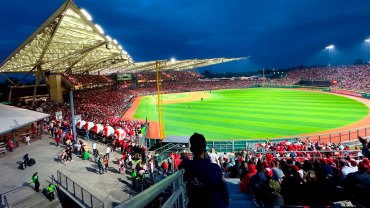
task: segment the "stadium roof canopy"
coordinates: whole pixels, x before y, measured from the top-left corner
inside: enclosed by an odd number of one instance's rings
[[[15,107],[2,104],[0,104],[0,116],[2,123],[2,125],[0,125],[0,135],[6,133],[10,132],[14,130],[25,126],[35,122],[41,120],[50,116],[49,114],[42,113],[30,110]]]
[[[145,62],[138,62],[131,64],[125,66],[120,64],[111,67],[102,72],[104,74],[121,73],[125,73],[129,72],[130,73],[145,72],[156,71],[156,65],[158,62],[158,67],[162,70],[173,70],[178,71],[189,70],[206,66],[234,61],[238,60],[245,59],[245,56],[240,58],[218,58],[202,59],[198,59],[176,60],[178,61],[168,60],[151,61]]]
[[[0,72],[29,72],[36,69],[44,71],[49,70],[53,73],[67,72],[78,73],[103,74],[137,72],[155,70],[155,61],[135,63],[128,53],[122,47],[116,40],[104,34],[103,29],[98,25],[93,23],[90,15],[84,10],[77,7],[71,0],[67,0],[37,29],[14,51],[0,64]],[[186,70],[225,62],[238,60],[244,58],[234,58],[230,59],[224,58],[215,58],[213,59],[198,59],[178,61],[161,61],[161,68],[179,70]]]

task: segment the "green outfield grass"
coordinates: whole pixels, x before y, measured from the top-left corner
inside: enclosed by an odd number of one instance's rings
[[[353,123],[365,117],[368,113],[368,107],[358,101],[335,95],[298,90],[266,88],[249,88],[251,89],[233,90],[224,90],[212,91],[209,97],[201,101],[187,102],[163,105],[164,112],[165,136],[190,136],[192,133],[197,132],[204,134],[208,140],[222,140],[231,139],[236,140],[245,139],[270,138],[295,135],[318,132],[343,126]],[[156,96],[147,96],[142,98],[140,105],[134,117],[136,118],[157,121],[157,117],[155,101]],[[188,96],[187,92],[179,94],[175,94],[163,95],[163,100],[168,100]]]

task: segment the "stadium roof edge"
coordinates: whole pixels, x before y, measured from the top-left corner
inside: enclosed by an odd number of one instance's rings
[[[178,60],[174,61],[168,60],[150,61],[144,62],[137,62],[133,64],[122,69],[118,68],[114,68],[106,70],[101,74],[124,73],[135,73],[155,71],[156,69],[156,62],[160,63],[159,64],[159,68],[163,71],[173,70],[177,71],[181,71],[190,70],[211,65],[223,63],[245,59],[247,59],[250,57],[240,57],[236,58],[221,58],[199,59],[194,59]]]
[[[32,72],[35,68],[43,70],[49,70],[53,73],[59,73],[69,71],[73,73],[109,74],[116,73],[135,73],[155,70],[156,61],[138,62],[134,62],[130,55],[114,40],[110,37],[105,35],[101,27],[95,24],[76,6],[72,0],[66,0],[63,4],[44,21],[37,29],[0,64],[0,73],[5,72]],[[175,70],[179,71],[186,70],[248,58],[249,57],[241,57],[239,58],[216,58],[206,59],[166,60],[159,60],[161,70]]]

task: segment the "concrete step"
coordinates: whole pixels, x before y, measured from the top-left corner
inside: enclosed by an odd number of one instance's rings
[[[26,208],[24,207],[31,208],[60,208],[61,206],[60,202],[58,198],[56,198],[52,201],[49,201],[43,193],[39,192],[35,192],[35,193],[17,201],[9,205],[10,207],[15,208]]]
[[[231,201],[230,199],[228,208],[240,208],[244,207],[253,208],[257,207],[255,203],[253,202],[255,201]]]
[[[228,188],[229,194],[229,208],[251,207],[257,207],[254,201],[253,196],[254,195],[249,194],[245,194],[240,192],[239,186],[240,180],[237,178],[229,178],[225,180]]]
[[[229,194],[236,194],[241,193],[239,188],[228,188]]]
[[[254,195],[241,193],[237,194],[230,194],[229,192],[229,197],[230,199],[239,200],[253,200],[253,196]]]
[[[236,178],[235,179],[233,178],[228,178],[226,179],[226,183],[229,193],[230,194],[234,194],[241,193],[240,190],[239,186],[240,180]]]

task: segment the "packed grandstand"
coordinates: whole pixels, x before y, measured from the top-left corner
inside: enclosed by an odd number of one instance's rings
[[[281,196],[286,205],[309,205],[318,206],[329,205],[333,202],[354,199],[356,203],[365,203],[361,197],[363,193],[358,193],[356,183],[367,186],[368,181],[356,182],[347,177],[351,172],[359,173],[369,171],[368,151],[366,142],[362,145],[354,147],[347,144],[299,140],[295,141],[265,142],[255,144],[251,149],[246,149],[241,152],[222,152],[218,153],[214,162],[220,165],[225,175],[230,178],[239,178],[241,192],[255,195],[256,205],[269,204],[273,197],[277,204],[281,202],[279,197],[275,199],[275,195]],[[87,133],[92,138],[98,138],[123,154],[129,154],[143,161],[150,161],[149,167],[145,166],[135,166],[138,172],[142,170],[152,172],[156,170],[158,174],[168,175],[176,171],[182,159],[190,157],[186,148],[180,148],[164,157],[158,158],[159,151],[146,155],[141,153],[146,143],[139,142],[147,122],[123,119],[122,116],[129,105],[138,97],[145,95],[153,95],[157,93],[156,73],[140,73],[135,75],[137,82],[130,81],[123,84],[114,80],[114,78],[100,75],[85,75],[63,74],[67,86],[73,85],[71,89],[79,89],[74,95],[75,114],[81,115],[81,120],[77,124],[78,132],[81,138],[85,138]],[[168,93],[207,90],[244,88],[267,85],[288,86],[297,85],[302,80],[325,80],[333,83],[328,88],[344,90],[348,93],[363,93],[369,92],[368,83],[370,75],[369,64],[358,66],[332,67],[321,67],[292,70],[283,77],[278,79],[258,78],[250,78],[208,79],[195,71],[175,72],[167,71],[161,73],[162,93]],[[71,129],[71,114],[68,102],[59,104],[52,101],[38,100],[34,106],[29,103],[17,103],[20,107],[40,110],[51,115],[50,119],[45,120],[44,131],[57,135],[58,129]],[[273,169],[273,178],[280,182],[280,187],[273,190],[259,190],[259,186],[269,179],[264,172],[267,168]],[[55,112],[62,112],[64,120],[57,120]],[[58,135],[65,141],[72,139],[68,134]],[[133,150],[139,143],[139,150]],[[213,147],[210,153],[217,153]]]

